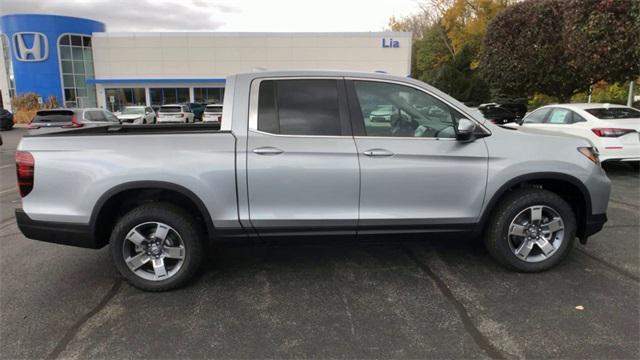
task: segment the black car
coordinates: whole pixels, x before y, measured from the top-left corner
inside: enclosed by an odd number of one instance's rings
[[[519,104],[498,104],[492,103],[490,104],[483,104],[478,107],[478,109],[483,115],[486,119],[496,124],[500,125],[515,122],[519,122],[526,113],[526,106],[522,105],[524,108],[524,112]],[[518,105],[516,106],[509,106],[511,105]]]
[[[0,129],[3,130],[11,130],[13,127],[14,123],[13,118],[13,114],[7,110],[5,109],[0,109]]]

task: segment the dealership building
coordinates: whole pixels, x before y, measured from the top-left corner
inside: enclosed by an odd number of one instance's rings
[[[115,111],[126,105],[156,105],[193,102],[216,103],[223,101],[225,76],[235,73],[268,70],[297,69],[325,69],[388,73],[408,77],[411,66],[411,34],[403,32],[297,33],[154,32],[134,33],[107,32],[106,24],[92,20],[65,16],[33,14],[11,14],[0,17],[0,37],[2,41],[3,60],[0,65],[0,90],[3,107],[11,109],[11,99],[17,94],[35,92],[44,102],[52,95],[61,104],[71,107],[101,107]]]

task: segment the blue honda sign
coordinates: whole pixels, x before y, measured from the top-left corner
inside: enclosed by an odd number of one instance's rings
[[[13,53],[16,60],[23,61],[45,61],[48,57],[48,41],[46,35],[36,32],[19,32],[13,34]]]
[[[62,104],[63,94],[58,45],[59,38],[64,34],[75,34],[91,36],[93,32],[104,32],[106,27],[103,23],[91,20],[66,16],[31,14],[16,14],[0,16],[0,31],[10,45],[11,58],[17,95],[29,92],[36,92],[40,98],[46,99],[50,96],[55,96]]]

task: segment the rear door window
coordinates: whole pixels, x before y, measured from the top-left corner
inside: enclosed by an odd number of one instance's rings
[[[567,109],[559,108],[555,108],[551,113],[548,118],[547,123],[552,124],[568,124],[572,123],[572,111],[571,111]]]
[[[260,83],[258,105],[258,130],[273,134],[296,135],[336,136],[342,135],[342,129],[338,96],[338,81],[334,79],[301,79],[299,80],[265,80]]]
[[[205,112],[218,113],[222,112],[222,106],[216,106],[208,105],[206,108]]]
[[[106,117],[103,111],[99,110],[86,110],[84,114],[85,120],[94,121],[107,121]]]
[[[161,106],[159,112],[166,113],[180,113],[182,110],[183,109],[179,106]]]
[[[524,124],[536,124],[543,123],[547,115],[550,111],[552,109],[548,108],[542,108],[544,109],[539,109],[526,116],[523,121]]]

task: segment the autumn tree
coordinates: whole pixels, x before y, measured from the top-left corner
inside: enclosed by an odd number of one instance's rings
[[[441,88],[462,101],[475,103],[487,100],[487,87],[479,75],[477,70],[482,42],[485,32],[486,24],[500,11],[515,0],[429,0],[421,3],[421,13],[402,18],[390,18],[389,29],[396,31],[411,31],[413,35],[412,62],[412,76]]]

